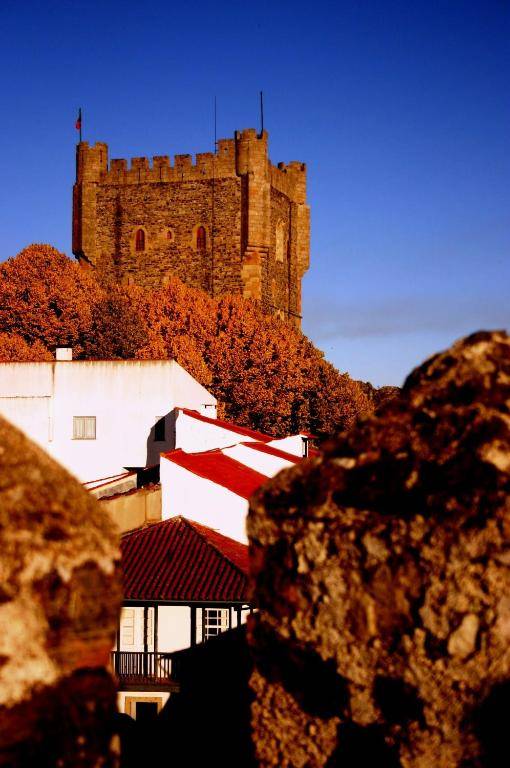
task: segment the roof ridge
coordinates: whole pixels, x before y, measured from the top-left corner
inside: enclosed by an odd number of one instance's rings
[[[290,460],[294,463],[298,463],[304,457],[296,455],[282,449],[277,446],[270,443],[265,443],[261,441],[242,441],[237,444],[254,450],[258,450],[262,452],[275,455],[286,460]]]
[[[268,442],[278,438],[251,427],[247,427],[222,419],[215,418],[207,416],[199,411],[195,409],[180,406],[176,409],[187,415],[190,415],[199,419],[199,420],[227,430],[248,436],[257,436],[257,439]]]
[[[241,543],[243,542],[237,542],[236,540],[226,536],[218,531],[186,518],[182,517],[183,522],[190,528],[209,546],[214,549],[221,558],[225,560],[239,572],[243,577],[248,578],[248,575],[232,560],[202,533],[196,526],[213,531],[215,534],[220,536],[241,546],[248,546]]]
[[[170,518],[160,520],[156,520],[152,521],[146,520],[142,525],[130,530],[122,532],[119,537],[122,539],[128,536],[132,536],[136,534],[142,534],[147,530],[163,524],[172,523],[183,516],[177,515]]]

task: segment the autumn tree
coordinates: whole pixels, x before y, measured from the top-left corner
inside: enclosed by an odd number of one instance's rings
[[[350,426],[359,414],[371,408],[370,399],[362,385],[337,371],[302,333],[281,320],[265,314],[258,303],[236,295],[215,299],[173,277],[164,288],[148,291],[133,286],[99,285],[92,275],[50,246],[33,245],[0,266],[0,353],[4,359],[47,359],[55,346],[73,346],[75,358],[124,359],[175,359],[218,398],[222,415],[240,424],[279,436],[306,430],[323,436]]]
[[[361,387],[346,374],[341,374],[323,359],[322,353],[299,331],[280,320],[265,314],[258,303],[235,296],[213,299],[202,292],[184,285],[174,277],[166,287],[151,294],[147,315],[149,327],[148,344],[137,354],[142,357],[166,356],[175,358],[215,395],[220,402],[222,415],[237,423],[277,435],[282,435],[299,431],[310,431],[322,435],[350,426],[358,414],[369,409],[368,400]]]
[[[213,391],[219,399],[225,402],[228,415],[237,421],[277,435],[308,431],[321,435],[334,432],[350,426],[358,414],[367,409],[368,403],[364,394],[359,387],[347,374],[341,374],[323,359],[322,353],[300,332],[279,319],[264,314],[257,303],[237,297],[226,297],[219,301],[218,332],[211,344],[207,361],[213,373]]]
[[[52,360],[53,356],[50,352],[39,340],[30,345],[20,334],[0,332],[0,362],[26,362],[31,361],[38,362]]]
[[[134,286],[122,287],[115,285],[110,285],[103,295],[94,297],[89,307],[90,317],[90,323],[82,335],[80,354],[86,358],[109,359],[128,359],[136,357],[138,350],[146,344],[149,329],[145,315],[146,297],[144,292]]]
[[[138,351],[136,356],[142,359],[152,359],[169,358],[174,359],[181,365],[204,386],[210,386],[212,377],[205,358],[205,349],[215,333],[216,325],[216,302],[202,291],[186,286],[177,278],[172,278],[166,287],[145,294],[145,305],[141,311],[146,319],[148,327],[147,340]]]
[[[37,341],[49,349],[59,346],[73,346],[79,355],[86,336],[90,337],[92,322],[92,307],[104,294],[95,279],[77,264],[49,245],[34,244],[26,248],[15,257],[8,260],[0,265],[0,332],[20,335],[29,345]]]

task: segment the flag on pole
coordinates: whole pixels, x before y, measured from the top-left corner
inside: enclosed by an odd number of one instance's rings
[[[79,110],[77,119],[75,125],[76,130],[79,130],[80,137],[80,141],[81,143],[82,135],[82,112],[81,107]]]

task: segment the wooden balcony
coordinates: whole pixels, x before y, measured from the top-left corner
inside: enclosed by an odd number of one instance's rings
[[[155,690],[178,691],[179,687],[176,677],[177,673],[176,661],[172,659],[172,654],[160,652],[140,652],[112,651],[111,656],[112,670],[118,681],[118,690]]]

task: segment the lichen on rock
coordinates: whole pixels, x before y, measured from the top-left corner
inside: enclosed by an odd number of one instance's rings
[[[408,377],[400,398],[388,401],[382,408],[327,444],[323,455],[286,470],[261,490],[252,502],[248,524],[252,558],[252,584],[259,611],[251,622],[250,641],[255,655],[253,733],[260,767],[288,768],[350,767],[367,764],[411,768],[493,767],[499,748],[505,745],[506,729],[501,718],[510,707],[510,340],[504,332],[480,332],[464,339],[424,363]]]

